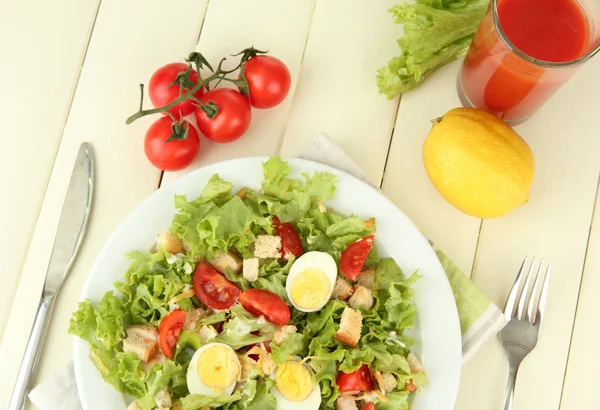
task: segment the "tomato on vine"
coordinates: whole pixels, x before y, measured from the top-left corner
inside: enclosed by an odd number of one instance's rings
[[[240,79],[244,78],[246,80],[250,99],[250,104],[256,108],[271,108],[279,104],[284,100],[288,93],[291,85],[291,75],[286,65],[280,60],[274,57],[266,55],[255,55],[247,60],[243,65],[243,69],[240,75]]]
[[[182,95],[187,93],[197,85],[199,79],[197,71],[191,68],[188,64],[175,62],[161,67],[155,71],[150,80],[148,89],[150,100],[155,107],[162,107],[170,103]],[[179,119],[190,114],[194,111],[194,100],[188,99],[172,107],[168,110],[175,118]],[[201,88],[193,94],[195,98],[200,98],[204,93],[204,88]],[[162,115],[168,115],[164,111]]]
[[[235,90],[227,88],[219,88],[207,92],[201,99],[204,105],[197,107],[195,111],[195,116],[198,127],[201,133],[211,140],[220,143],[227,143],[236,140],[242,136],[248,128],[250,124],[252,115],[248,97]]]
[[[149,161],[156,167],[165,171],[176,171],[184,168],[191,164],[199,152],[200,142],[198,134],[194,127],[187,121],[174,123],[172,118],[167,116],[159,119],[152,124],[145,135],[144,146],[145,153]]]

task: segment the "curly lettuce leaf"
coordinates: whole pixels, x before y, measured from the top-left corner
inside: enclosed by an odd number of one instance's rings
[[[198,394],[191,394],[185,397],[180,400],[181,410],[200,410],[205,407],[212,408],[216,408],[224,406],[230,403],[233,403],[241,399],[241,395],[238,391],[230,396],[222,396],[216,397]]]
[[[242,391],[240,400],[227,407],[227,410],[275,410],[277,406],[276,398],[270,392],[275,383],[271,378],[266,377],[264,378],[252,378],[246,382]]]
[[[418,0],[414,3],[403,3],[395,6],[388,11],[394,16],[396,24],[403,24],[403,36],[398,41],[402,55],[391,59],[388,64],[378,71],[377,82],[380,92],[391,99],[397,95],[412,90],[422,82],[427,76],[440,67],[454,60],[466,52],[486,10],[489,0]]]

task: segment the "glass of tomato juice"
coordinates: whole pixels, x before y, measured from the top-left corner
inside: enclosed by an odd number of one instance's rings
[[[462,67],[458,80],[458,93],[464,106],[480,108],[493,114],[510,124],[518,124],[529,118],[574,74],[579,67],[597,53],[600,49],[600,0],[588,0],[588,4],[575,0],[491,0],[490,5],[475,35]]]

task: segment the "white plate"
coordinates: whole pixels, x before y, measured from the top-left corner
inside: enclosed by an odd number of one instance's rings
[[[406,274],[418,269],[422,277],[415,286],[418,322],[413,334],[420,340],[416,351],[421,358],[429,379],[429,387],[417,396],[411,410],[449,410],[453,408],[458,388],[461,366],[461,337],[456,306],[447,278],[438,259],[427,241],[409,219],[390,201],[380,192],[362,181],[338,170],[318,163],[299,159],[286,159],[292,167],[292,177],[299,178],[302,172],[326,171],[335,174],[339,178],[338,189],[334,199],[327,204],[342,214],[355,214],[363,218],[376,217],[377,221],[376,243],[382,255],[393,257]],[[186,175],[153,193],[128,215],[111,236],[98,256],[85,285],[82,298],[98,302],[106,291],[113,289],[113,282],[121,280],[129,264],[124,255],[133,250],[146,250],[152,246],[158,233],[170,226],[172,218],[176,210],[173,204],[174,194],[186,194],[190,198],[198,197],[210,176],[215,173],[233,184],[235,190],[245,186],[258,189],[262,180],[262,162],[268,158],[243,158],[219,163],[199,169]],[[82,405],[85,410],[123,409],[127,408],[125,398],[104,381],[90,359],[88,344],[75,337],[74,356],[76,380]]]

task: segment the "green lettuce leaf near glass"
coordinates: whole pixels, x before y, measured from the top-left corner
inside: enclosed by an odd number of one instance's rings
[[[396,24],[403,24],[403,36],[396,41],[401,49],[401,54],[389,60],[388,64],[378,71],[377,82],[380,92],[390,98],[414,89],[432,72],[466,53],[473,37],[487,8],[489,0],[417,0],[413,3],[406,2],[395,6],[388,11],[394,16]]]
[[[155,326],[174,309],[208,309],[194,296],[189,296],[195,267],[198,261],[232,250],[244,257],[253,257],[252,244],[261,233],[273,234],[273,217],[292,224],[301,238],[304,251],[319,251],[328,253],[339,263],[342,252],[356,240],[375,233],[375,219],[364,220],[355,215],[341,215],[326,207],[324,202],[333,198],[338,178],[328,173],[302,174],[303,180],[291,179],[289,164],[275,156],[263,164],[264,182],[259,190],[246,188],[233,193],[233,185],[216,175],[212,175],[198,199],[175,196],[176,213],[169,231],[183,240],[186,246],[184,253],[172,255],[162,249],[143,252],[135,251],[128,254],[130,264],[122,281],[115,283],[115,291],[107,292],[97,305],[85,300],[72,315],[69,332],[90,343],[90,357],[106,381],[120,392],[135,396],[141,409],[152,410],[156,405],[155,395],[166,387],[182,410],[221,408],[225,410],[276,410],[276,400],[270,391],[275,387],[272,378],[255,372],[230,396],[214,397],[190,393],[187,387],[186,373],[193,353],[204,344],[197,330],[202,326],[220,326],[219,334],[209,341],[223,343],[242,353],[252,345],[270,342],[271,356],[275,364],[282,364],[292,356],[306,359],[321,390],[321,409],[333,409],[340,394],[336,381],[339,371],[352,372],[367,363],[373,371],[390,373],[396,378],[400,390],[386,394],[388,402],[372,397],[377,410],[407,409],[409,394],[404,387],[409,381],[423,388],[427,382],[424,372],[412,372],[406,359],[415,340],[404,332],[413,327],[416,313],[412,286],[420,276],[416,273],[406,277],[392,258],[381,258],[374,245],[365,264],[365,268],[375,269],[374,304],[372,309],[362,311],[363,329],[357,349],[347,346],[334,339],[347,302],[332,299],[319,312],[305,313],[292,309],[290,323],[298,329],[278,345],[272,342],[278,328],[261,317],[255,317],[238,304],[226,311],[212,312],[198,321],[195,331],[185,330],[181,333],[172,358],[150,366],[141,362],[134,353],[124,353],[123,346],[127,327],[134,324]],[[250,287],[268,290],[288,301],[285,283],[294,259],[293,254],[289,260],[268,259],[260,261],[258,279],[251,283],[232,271],[223,273],[244,290]],[[187,297],[177,297],[187,292]]]

